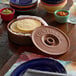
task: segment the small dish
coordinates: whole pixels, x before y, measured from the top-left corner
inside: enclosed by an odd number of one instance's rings
[[[69,11],[67,10],[56,10],[54,13],[56,21],[59,23],[66,23],[68,19],[69,15]]]
[[[28,69],[33,69],[43,71],[54,72],[63,73],[61,74],[66,74],[67,73],[65,69],[62,64],[60,64],[57,60],[50,58],[51,59],[45,58],[37,58],[39,59],[34,59],[27,62],[25,62],[16,68],[11,75],[12,76],[23,76],[23,75],[26,71]],[[44,63],[45,63],[45,64],[44,65]]]
[[[14,18],[15,10],[12,8],[2,8],[4,9],[0,9],[1,18],[5,21],[10,21]]]

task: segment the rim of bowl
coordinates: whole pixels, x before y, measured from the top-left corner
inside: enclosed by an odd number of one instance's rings
[[[21,9],[22,10],[18,9],[14,9],[17,11],[21,12],[25,12],[33,10],[37,7],[36,6],[33,8],[31,8],[23,10]]]
[[[49,4],[45,2],[44,2],[41,0],[41,3],[48,6],[55,6],[64,5],[62,4],[67,3],[67,0],[65,0],[61,3],[57,4]]]
[[[10,1],[10,3],[11,3],[18,6],[26,6],[31,5],[39,1],[37,0],[35,2],[28,4],[24,4],[26,5],[22,4],[24,5],[14,3]]]
[[[20,6],[10,3],[10,7],[11,6],[18,8],[29,8],[34,6],[37,5],[37,2],[31,5],[25,6]]]
[[[0,9],[0,14],[5,15],[11,15],[15,13],[15,9],[11,8],[4,8]],[[3,14],[2,11],[6,9],[8,9],[12,11],[12,13],[10,14]]]
[[[62,10],[56,10],[54,13],[55,16],[61,17],[65,17],[69,16],[69,14],[69,10],[64,10],[60,9]],[[67,12],[68,14],[68,15],[64,16],[57,15],[57,12],[61,12],[59,11]]]
[[[34,6],[27,8],[20,8],[20,9],[12,6],[10,6],[16,10],[14,11],[23,12],[27,12],[33,10],[37,7],[37,4],[34,5]]]
[[[22,5],[15,4],[11,2],[9,2],[13,5],[18,6],[20,7],[21,5],[23,7],[26,6],[30,6],[36,3],[38,3],[38,1],[35,2],[30,4],[24,5]]]
[[[31,18],[28,17],[26,18],[24,16],[24,18],[14,19],[8,23],[7,28],[7,30],[13,34],[18,35],[25,36],[25,34],[18,33],[14,32],[11,30],[10,29],[10,25],[14,22],[20,20],[29,18],[27,19],[35,19],[41,22],[42,26],[44,26],[44,24],[41,20],[34,18],[29,17]],[[28,34],[31,36],[31,34],[29,32]]]
[[[49,4],[58,4],[63,2],[65,0],[60,0],[57,2],[56,0],[55,3],[52,1],[54,0],[49,1],[51,0],[46,1],[48,0],[41,0],[44,2]],[[49,3],[50,2],[52,3]]]

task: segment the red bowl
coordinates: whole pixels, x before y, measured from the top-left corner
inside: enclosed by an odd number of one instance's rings
[[[15,10],[12,8],[2,8],[4,9],[0,9],[0,13],[1,17],[4,21],[10,21],[14,18]],[[3,14],[2,11],[6,9],[8,9],[12,11],[12,13],[10,14]]]

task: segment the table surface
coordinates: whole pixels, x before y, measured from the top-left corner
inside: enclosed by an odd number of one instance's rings
[[[7,28],[7,24],[9,23],[3,22],[0,24],[0,76],[3,76],[5,72],[6,73],[9,69],[12,65],[13,65],[20,55],[21,53],[27,50],[27,51],[31,50],[32,52],[32,50],[39,51],[36,47],[35,49],[35,46],[20,46],[10,42],[8,39]],[[45,10],[41,7],[41,3],[37,9],[34,10],[36,11],[25,13],[23,14],[27,15],[25,14],[29,15],[33,15],[41,17],[46,21],[49,25],[54,26],[60,29],[66,33],[69,37],[70,38],[71,46],[67,53],[64,54],[59,56],[49,56],[57,59],[65,60],[68,61],[68,60],[72,61],[76,61],[76,26],[72,24],[68,23],[62,24],[60,24],[56,22],[53,14],[50,14],[45,11],[47,10]],[[68,2],[65,8],[63,9],[69,9],[72,4],[72,0],[68,0]],[[6,7],[10,7],[8,5],[0,4],[0,9]]]

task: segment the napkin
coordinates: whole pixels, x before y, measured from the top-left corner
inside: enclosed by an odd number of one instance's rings
[[[26,52],[21,55],[20,56],[16,62],[9,70],[4,76],[10,76],[11,74],[14,70],[15,68],[16,70],[16,66],[17,67],[23,63],[30,60],[38,58],[44,58],[44,56],[32,53]],[[68,61],[57,60],[66,68],[68,74],[71,76],[76,76],[76,62]],[[49,58],[50,58],[50,57],[49,56]]]
[[[67,74],[56,73],[52,72],[42,71],[30,69],[28,69],[24,74],[23,76],[67,76]],[[69,76],[69,75],[68,74],[68,76]]]
[[[69,17],[67,21],[67,22],[72,24],[76,24],[76,18],[72,19]]]
[[[9,0],[0,0],[0,3],[7,4],[9,4]]]

